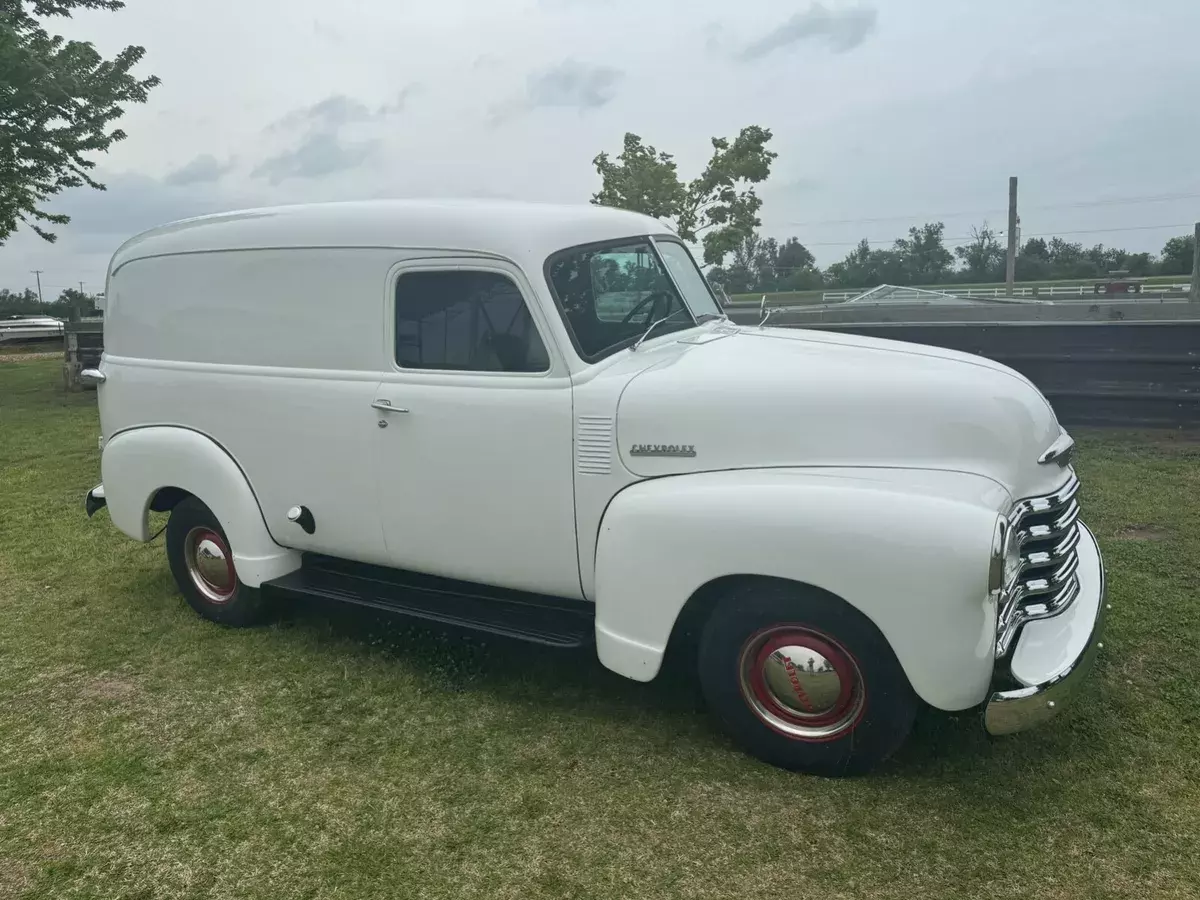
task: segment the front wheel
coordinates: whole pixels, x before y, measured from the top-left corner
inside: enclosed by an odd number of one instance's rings
[[[828,776],[861,774],[885,759],[903,743],[911,729],[918,701],[889,644],[870,620],[840,599],[816,590],[783,582],[757,581],[740,586],[719,601],[704,628],[699,649],[699,680],[711,711],[734,740],[755,757],[787,769]]]
[[[239,627],[260,624],[267,616],[268,610],[261,592],[242,583],[235,570],[232,550],[221,524],[207,506],[194,497],[186,497],[173,508],[166,530],[166,547],[169,565],[180,591],[193,609],[203,617],[222,624]]]

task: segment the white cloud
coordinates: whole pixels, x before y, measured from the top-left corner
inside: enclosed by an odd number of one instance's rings
[[[376,140],[356,142],[344,142],[335,132],[321,131],[307,135],[295,148],[265,159],[252,172],[252,177],[266,179],[272,184],[278,184],[287,178],[315,179],[355,169],[371,158],[378,150],[380,142]]]
[[[757,61],[776,51],[787,49],[808,41],[823,40],[836,52],[845,52],[861,45],[875,29],[878,15],[874,8],[862,6],[830,10],[818,1],[806,9],[796,13],[746,46],[736,56],[743,62]]]
[[[194,157],[190,162],[168,174],[164,180],[165,185],[180,186],[195,184],[217,182],[234,168],[234,162],[230,160],[223,162],[219,161],[214,155],[205,153]]]
[[[521,113],[544,108],[572,109],[582,112],[598,109],[613,101],[624,73],[613,66],[588,64],[572,59],[568,59],[556,65],[529,74],[523,94],[519,97],[497,106],[493,114],[493,122],[501,122]]]

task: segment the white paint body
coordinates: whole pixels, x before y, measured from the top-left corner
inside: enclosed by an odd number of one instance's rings
[[[146,511],[158,489],[177,486],[212,507],[228,533],[239,577],[252,586],[298,567],[302,550],[595,603],[598,654],[607,667],[637,680],[654,678],[681,608],[704,585],[729,576],[764,575],[815,585],[859,608],[889,640],[918,695],[942,709],[964,709],[984,701],[992,672],[997,610],[986,586],[995,523],[1019,498],[1051,492],[1068,474],[1037,459],[1061,434],[1051,408],[1026,378],[982,358],[916,345],[825,333],[712,323],[659,336],[590,364],[577,354],[543,273],[547,257],[568,246],[663,232],[656,220],[616,210],[519,204],[379,202],[257,210],[191,220],[151,231],[123,245],[111,263],[106,294],[105,383],[99,388],[105,490],[115,525],[135,539],[147,540]],[[392,359],[394,282],[406,270],[451,267],[501,271],[518,284],[551,360],[548,372],[533,374],[405,370]],[[693,444],[692,458],[632,456],[637,444]],[[320,527],[310,536],[285,518],[296,503],[311,508]],[[371,404],[384,400],[408,412],[381,413]]]

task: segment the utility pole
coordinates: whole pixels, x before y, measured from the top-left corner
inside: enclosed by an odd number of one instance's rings
[[[45,270],[31,270],[32,273],[35,274],[37,281],[38,295],[39,303],[44,303],[42,295],[42,289],[40,281],[40,275]]]
[[[1015,175],[1009,178],[1009,208],[1008,213],[1006,279],[1006,296],[1011,298],[1014,294],[1018,220],[1017,209],[1017,190],[1018,180]]]
[[[1191,282],[1191,302],[1200,303],[1200,221],[1195,224],[1195,241]]]
[[[79,286],[80,294],[83,295],[84,293],[84,283],[85,282],[81,281],[79,282]]]

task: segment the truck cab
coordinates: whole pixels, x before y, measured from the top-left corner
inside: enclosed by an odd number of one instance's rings
[[[747,751],[777,766],[834,775],[868,770],[901,745],[922,702],[947,711],[979,708],[993,734],[1019,730],[1055,715],[1079,685],[1099,648],[1105,605],[1100,550],[1079,517],[1071,440],[1038,390],[1015,371],[975,356],[898,342],[730,323],[685,244],[648,216],[598,207],[486,202],[384,201],[247,210],[165,225],[129,240],[113,255],[105,294],[105,357],[85,378],[98,386],[104,483],[88,494],[88,514],[106,506],[115,527],[136,540],[149,540],[148,511],[168,511],[167,558],[184,598],[202,615],[226,625],[254,625],[292,597],[319,596],[383,609],[435,623],[561,647],[592,647],[607,668],[640,682],[656,678],[668,646],[694,642],[695,680],[719,724]]]

